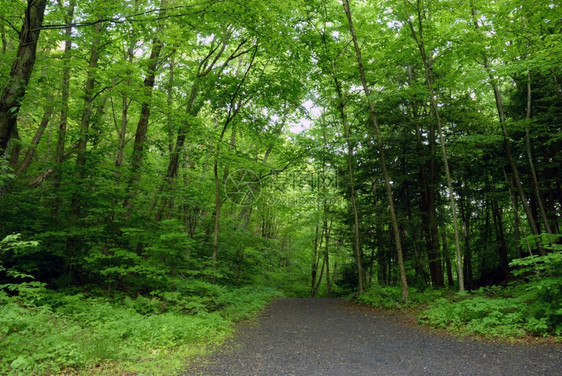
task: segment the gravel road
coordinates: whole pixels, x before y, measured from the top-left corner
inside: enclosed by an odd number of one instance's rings
[[[240,325],[236,335],[209,357],[197,361],[182,375],[189,376],[201,375],[224,376],[285,376],[424,375],[562,375],[562,345],[535,345],[496,343],[487,341],[461,340],[434,333],[407,323],[399,316],[361,309],[346,301],[337,299],[278,299],[267,308],[255,323]]]

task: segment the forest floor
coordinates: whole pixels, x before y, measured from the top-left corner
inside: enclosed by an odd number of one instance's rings
[[[341,299],[297,299],[285,298],[274,301],[254,322],[239,324],[236,335],[209,356],[194,360],[183,375],[188,376],[202,375],[221,376],[295,376],[410,375],[560,375],[562,371],[562,346],[558,344],[539,344],[505,343],[465,338],[461,339],[412,325],[411,317],[365,309]]]

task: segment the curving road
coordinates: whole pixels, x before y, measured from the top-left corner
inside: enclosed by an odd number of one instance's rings
[[[254,324],[240,325],[235,336],[210,357],[196,361],[183,375],[242,376],[309,376],[444,375],[507,375],[562,375],[562,345],[532,345],[497,343],[485,341],[461,340],[436,334],[415,326],[404,324],[399,317],[359,309],[344,300],[334,299],[279,299],[270,305]]]

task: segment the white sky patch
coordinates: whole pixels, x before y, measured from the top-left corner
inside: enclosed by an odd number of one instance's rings
[[[206,44],[210,44],[213,40],[214,38],[214,34],[212,34],[206,37],[204,37],[200,35],[199,34],[197,38],[199,42],[206,45]]]
[[[300,119],[298,123],[292,123],[289,128],[290,132],[295,134],[299,134],[311,128],[314,120],[319,118],[322,113],[322,109],[314,104],[314,102],[310,100],[306,100],[303,105],[307,112],[307,116]]]

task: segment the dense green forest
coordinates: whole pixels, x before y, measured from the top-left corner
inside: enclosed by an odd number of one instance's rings
[[[166,372],[228,335],[229,323],[249,317],[275,296],[354,296],[366,304],[397,308],[419,303],[426,308],[419,319],[432,325],[503,337],[562,335],[562,166],[562,4],[553,0],[112,0],[1,0],[0,13],[0,374],[50,374],[67,369],[77,373]],[[166,368],[157,360],[167,358]]]

